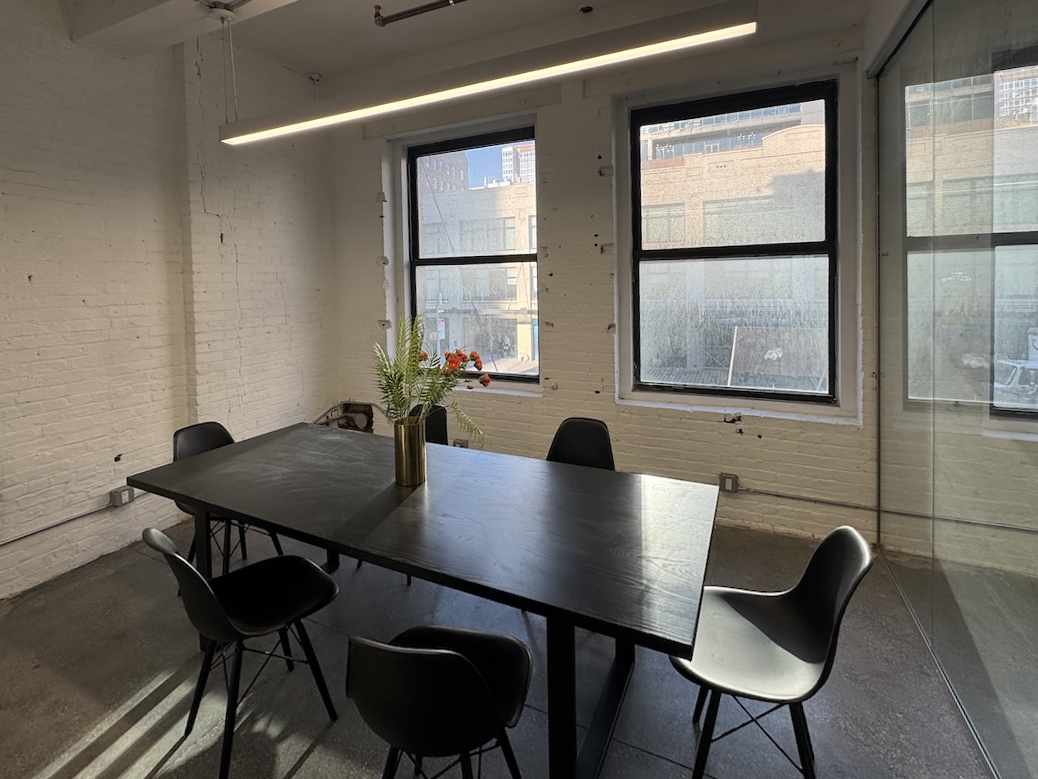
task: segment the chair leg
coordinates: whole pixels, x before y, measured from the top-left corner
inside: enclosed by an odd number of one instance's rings
[[[225,576],[229,571],[231,554],[231,531],[232,529],[230,521],[224,521],[223,538],[222,563],[222,572]]]
[[[247,561],[248,557],[247,552],[247,543],[246,539],[247,527],[242,523],[238,523],[239,544],[241,557],[243,561]]]
[[[701,716],[704,705],[706,701],[709,690],[705,685],[700,687],[693,714],[693,723],[698,724]]]
[[[409,573],[406,576],[406,584],[409,588],[412,584],[412,577]]]
[[[361,560],[357,560],[355,570],[359,570],[362,566],[363,565],[363,561]]]
[[[460,755],[460,762],[462,777],[462,779],[474,779],[473,769],[470,756],[467,752]]]
[[[226,706],[223,738],[222,743],[219,779],[228,779],[230,772],[230,766],[238,702],[240,678],[241,674],[243,649],[242,642],[237,642],[235,646],[228,677],[227,701]]]
[[[193,536],[189,549],[187,557],[187,561],[193,564],[195,556],[196,550],[196,542]]]
[[[278,556],[283,556],[284,552],[279,539],[278,535],[274,532],[270,532],[271,541]]]
[[[717,716],[719,706],[722,694],[719,690],[713,690],[707,705],[705,721],[698,740],[694,767],[692,779],[700,779],[704,776]]]
[[[522,779],[516,758],[506,731],[503,729],[498,739],[498,744],[501,750],[512,779]]]
[[[802,771],[806,779],[815,779],[815,760],[805,713],[803,708],[803,704],[798,702],[789,704],[790,714],[796,739]]]
[[[190,734],[194,726],[201,701],[203,698],[216,647],[215,642],[207,641],[203,655],[201,668],[194,692],[184,734],[185,739]]]
[[[286,663],[288,671],[291,672],[294,670],[294,665],[289,637],[289,631],[286,629],[279,629],[280,645],[286,658]]]
[[[387,756],[382,775],[382,779],[393,779],[396,775],[401,757],[401,753],[399,749],[395,747],[391,747]]]
[[[298,620],[295,624],[299,640],[309,665],[320,694],[332,721],[336,721],[338,717],[330,695],[319,663],[302,620]]]

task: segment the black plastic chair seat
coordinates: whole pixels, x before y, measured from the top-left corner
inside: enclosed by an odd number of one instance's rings
[[[392,640],[391,645],[409,648],[445,650],[458,653],[471,662],[485,681],[493,703],[504,725],[511,727],[517,723],[522,711],[528,691],[532,669],[532,658],[527,645],[512,636],[482,633],[470,630],[436,626],[420,626],[405,631]]]
[[[210,585],[216,597],[235,629],[245,636],[261,636],[275,631],[317,611],[332,601],[338,593],[336,581],[310,560],[298,556],[286,555],[263,560],[211,580]]]
[[[703,593],[692,661],[671,656],[675,669],[689,680],[726,693],[777,703],[803,700],[815,690],[824,673],[829,646],[829,634],[821,635],[805,620],[790,597],[719,587],[705,587]]]

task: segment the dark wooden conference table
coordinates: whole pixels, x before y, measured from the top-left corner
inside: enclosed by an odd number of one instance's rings
[[[601,470],[523,457],[429,444],[427,483],[413,489],[395,484],[393,440],[385,437],[306,424],[298,424],[129,477],[128,485],[194,506],[199,570],[207,577],[213,575],[208,532],[211,514],[236,518],[327,550],[546,617],[550,777],[554,779],[594,778],[600,772],[634,664],[636,645],[668,654],[691,657],[717,499],[716,486],[645,475]],[[615,638],[615,656],[581,750],[577,752],[574,631],[577,627]]]

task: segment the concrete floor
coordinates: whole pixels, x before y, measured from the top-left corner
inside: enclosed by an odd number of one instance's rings
[[[193,734],[186,741],[180,738],[198,663],[197,642],[177,598],[174,580],[163,562],[139,544],[89,564],[0,605],[0,775],[14,777],[215,776],[224,703],[220,673],[214,673]],[[345,561],[337,575],[343,592],[337,601],[311,619],[310,631],[339,707],[340,720],[330,725],[305,667],[291,674],[273,662],[240,707],[232,775],[254,779],[379,777],[386,748],[366,727],[344,694],[346,635],[355,634],[385,639],[417,623],[451,624],[511,632],[531,644],[537,667],[526,710],[512,738],[525,778],[546,776],[544,625],[540,618],[418,581],[406,588],[403,575]],[[825,689],[806,705],[821,777],[986,777],[988,772],[882,562],[868,575],[846,616],[836,667]],[[639,650],[635,674],[603,773],[611,779],[673,779],[690,776],[694,742],[691,715],[696,689],[676,675],[663,655]],[[715,534],[708,580],[753,588],[779,588],[793,582],[812,548],[799,540],[721,527]],[[707,770],[713,777],[795,777],[799,774],[752,725],[714,745]],[[578,632],[578,718],[586,724],[611,656],[607,639]],[[796,754],[787,714],[781,711],[764,720],[779,742]],[[738,708],[727,700],[719,717],[719,731],[741,721]],[[505,777],[504,764],[495,752],[484,761],[484,777]],[[182,524],[172,533],[185,549],[190,529]],[[255,556],[265,543],[258,535],[249,544]],[[319,559],[320,554],[296,544],[285,545]]]
[[[890,556],[891,568],[924,630],[999,773],[1004,777],[1038,777],[1038,677],[1034,652],[1038,642],[1038,622],[1033,618],[1038,601],[1038,580],[1028,576],[981,567],[901,556]]]

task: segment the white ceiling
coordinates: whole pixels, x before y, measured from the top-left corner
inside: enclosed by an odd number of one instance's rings
[[[472,0],[379,28],[373,22],[373,3],[368,0],[298,0],[290,5],[238,24],[235,29],[235,44],[265,52],[289,67],[300,72],[319,72],[327,76],[378,63],[387,58],[410,56],[425,50],[433,49],[563,17],[579,16],[578,8],[594,0]],[[426,0],[380,0],[385,15],[422,4]]]
[[[379,28],[373,23],[373,0],[296,0],[286,6],[235,24],[235,44],[257,50],[301,73],[316,72],[328,77],[349,73],[385,73],[408,65],[410,70],[438,69],[461,56],[465,48],[478,59],[581,36],[595,31],[685,12],[720,0],[471,0]],[[847,27],[861,21],[871,0],[758,0],[759,39]],[[425,0],[380,0],[386,15],[422,4]],[[582,5],[592,5],[595,10],[586,16],[578,11]]]

